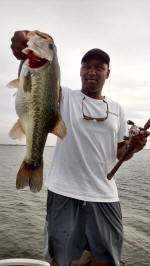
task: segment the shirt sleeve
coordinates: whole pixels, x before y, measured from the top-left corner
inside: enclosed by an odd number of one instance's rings
[[[124,140],[124,136],[128,136],[129,135],[128,131],[126,118],[123,110],[121,106],[120,107],[119,123],[120,125],[119,124],[119,129],[117,139],[118,137],[118,143],[121,142],[125,141]]]

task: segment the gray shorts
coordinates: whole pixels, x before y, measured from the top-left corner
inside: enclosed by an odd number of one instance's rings
[[[48,190],[47,207],[47,215],[46,219],[47,221],[46,230],[48,233],[47,238],[49,258],[58,262],[60,266],[68,266],[71,261],[74,260],[79,259],[84,250],[89,250],[92,254],[97,262],[111,262],[115,266],[120,265],[121,254],[123,238],[122,217],[121,210],[119,202],[112,202],[108,203],[104,202],[86,202],[56,194]]]

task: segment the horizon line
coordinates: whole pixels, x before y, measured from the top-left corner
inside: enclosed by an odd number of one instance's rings
[[[0,146],[26,146],[26,144],[2,144],[4,143],[0,144]],[[55,147],[57,145],[45,145],[45,147]]]

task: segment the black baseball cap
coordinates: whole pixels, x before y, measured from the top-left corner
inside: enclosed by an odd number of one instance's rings
[[[97,48],[95,48],[90,50],[83,56],[83,57],[81,61],[81,64],[85,62],[87,62],[88,59],[93,56],[97,56],[105,63],[109,66],[110,60],[110,58],[108,54],[102,50]]]

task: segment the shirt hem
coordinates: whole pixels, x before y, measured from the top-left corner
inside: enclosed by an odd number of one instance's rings
[[[68,197],[80,200],[91,202],[117,202],[119,201],[119,197],[106,198],[102,198],[98,196],[98,197],[87,196],[83,195],[85,196],[74,194],[67,192],[62,191],[50,186],[45,185],[48,189],[49,190],[57,194]]]

